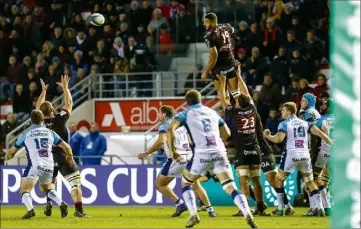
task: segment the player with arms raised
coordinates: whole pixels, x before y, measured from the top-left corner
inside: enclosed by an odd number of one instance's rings
[[[276,189],[278,205],[278,215],[283,216],[283,209],[284,205],[283,201],[284,189],[284,182],[289,174],[293,172],[297,169],[301,174],[310,192],[310,200],[311,210],[304,216],[323,216],[325,215],[319,190],[313,179],[313,173],[309,151],[308,136],[307,132],[317,136],[324,140],[327,144],[331,144],[331,140],[316,126],[296,117],[297,109],[295,102],[286,102],[282,108],[282,118],[286,120],[279,124],[277,135],[271,135],[269,129],[264,130],[264,136],[271,141],[275,143],[281,143],[285,138],[285,146],[277,176]]]
[[[40,110],[33,110],[31,114],[31,126],[21,133],[15,144],[7,153],[5,159],[9,160],[14,157],[17,151],[24,146],[25,146],[28,161],[28,165],[24,171],[21,181],[20,188],[22,202],[27,208],[28,212],[23,217],[23,219],[29,219],[35,216],[35,212],[33,207],[32,200],[30,193],[39,179],[41,189],[46,192],[46,196],[60,206],[61,214],[62,218],[66,217],[68,213],[67,206],[61,199],[51,183],[53,174],[54,164],[52,150],[53,144],[60,148],[66,153],[66,163],[70,164],[70,165],[75,163],[72,157],[72,151],[69,145],[62,140],[55,132],[43,126],[44,116]]]
[[[45,126],[50,129],[57,133],[64,141],[68,142],[68,131],[66,127],[66,123],[69,118],[72,111],[72,107],[73,103],[70,91],[68,87],[69,81],[69,76],[65,75],[61,77],[61,82],[56,84],[63,88],[64,98],[64,107],[58,114],[52,105],[49,101],[45,101],[46,93],[48,86],[41,79],[42,88],[42,92],[37,101],[36,108],[41,110],[44,115],[45,121]],[[75,163],[70,166],[66,161],[66,157],[63,150],[58,147],[54,147],[52,150],[54,157],[54,164],[55,162],[53,178],[52,184],[55,185],[58,173],[59,171],[62,175],[68,182],[71,187],[71,195],[73,200],[75,204],[75,210],[74,217],[87,218],[90,217],[83,211],[82,202],[82,193],[81,188],[80,173],[78,167]],[[48,197],[44,213],[47,216],[51,216],[52,212],[52,206],[51,201]]]
[[[206,44],[209,49],[209,58],[208,63],[204,72],[201,77],[205,79],[211,74],[214,85],[218,92],[220,88],[220,83],[216,75],[226,75],[228,85],[232,95],[234,98],[239,96],[240,92],[236,76],[236,72],[239,62],[235,60],[232,51],[231,37],[234,33],[234,28],[228,24],[218,24],[217,14],[213,13],[208,13],[204,18],[203,24],[207,32],[204,38]]]
[[[248,224],[253,228],[257,227],[247,202],[246,196],[238,190],[235,184],[230,164],[227,157],[226,149],[223,142],[227,140],[230,136],[230,131],[225,123],[214,110],[201,104],[201,96],[199,92],[195,90],[191,90],[186,93],[185,100],[190,107],[177,115],[175,119],[169,124],[167,131],[167,143],[173,160],[179,161],[183,161],[182,156],[178,153],[174,143],[176,129],[182,126],[186,127],[194,146],[194,156],[192,162],[187,165],[187,169],[183,171],[182,182],[182,188],[184,200],[190,213],[190,217],[185,227],[190,228],[201,221],[197,213],[195,195],[192,187],[193,183],[210,170],[217,176],[220,181],[225,192],[232,196],[235,204],[243,213],[246,218]]]
[[[174,119],[175,112],[172,106],[164,105],[160,107],[159,114],[159,118],[161,122],[159,128],[159,133],[157,141],[145,152],[138,155],[138,159],[142,159],[158,150],[164,146],[164,149],[168,158],[156,180],[156,189],[166,197],[175,203],[177,207],[176,211],[171,217],[179,217],[181,214],[188,209],[183,200],[178,197],[168,186],[173,179],[177,177],[180,177],[187,164],[191,159],[193,154],[189,143],[188,133],[185,127],[181,127],[176,130],[174,142],[177,150],[181,156],[183,161],[179,162],[172,159],[169,149],[166,143],[167,138],[166,131],[170,122]],[[206,206],[210,217],[215,217],[216,215],[211,205],[206,192],[199,182],[196,182],[194,187],[197,195]]]

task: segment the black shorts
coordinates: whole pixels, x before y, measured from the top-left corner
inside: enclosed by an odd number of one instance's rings
[[[276,169],[274,156],[271,154],[267,156],[262,156],[261,159],[261,168],[263,172],[263,173],[267,174],[268,173],[275,170]]]
[[[236,152],[235,167],[247,165],[261,165],[261,159],[259,149],[259,147],[254,147],[256,148],[249,148],[245,150],[244,149],[240,150],[237,150]]]
[[[220,64],[218,67],[217,65],[213,68],[211,72],[212,78],[213,81],[217,81],[218,79],[217,75],[225,75],[227,79],[231,79],[236,77],[237,75],[236,70],[237,72],[238,65],[240,65],[240,63],[238,61],[234,60],[227,64]]]
[[[59,171],[63,177],[65,177],[78,171],[79,171],[78,165],[74,164],[72,166],[67,163],[65,154],[61,148],[53,148],[53,152],[54,164],[53,178],[56,178],[58,174]]]

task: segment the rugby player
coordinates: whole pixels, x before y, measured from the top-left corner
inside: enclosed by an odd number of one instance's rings
[[[311,210],[303,216],[323,216],[325,215],[319,190],[313,179],[313,173],[309,151],[308,136],[307,132],[317,136],[324,140],[327,144],[331,144],[331,140],[316,126],[296,117],[297,109],[295,102],[287,102],[282,107],[282,118],[286,120],[279,124],[277,135],[272,135],[269,129],[264,130],[264,136],[271,141],[275,143],[280,143],[285,139],[285,145],[280,164],[280,167],[278,171],[276,183],[276,189],[278,205],[278,215],[282,217],[284,204],[283,202],[284,188],[284,181],[290,173],[294,172],[296,168],[300,172],[310,192],[310,200]]]
[[[335,123],[335,119],[332,113],[331,114],[332,99],[328,99],[322,104],[321,109],[322,117],[316,120],[315,125],[331,138],[333,138],[331,134],[333,130]],[[331,157],[331,147],[322,139],[320,150],[315,161],[313,168],[314,172],[319,178],[322,173],[324,169],[329,168],[329,160]],[[328,192],[327,187],[321,178],[316,180],[316,181],[320,191],[323,205],[327,216],[331,216],[331,205],[330,196]]]
[[[65,142],[53,131],[44,127],[43,125],[44,117],[40,110],[33,110],[31,113],[31,126],[21,133],[14,146],[10,148],[5,157],[6,161],[14,157],[17,151],[21,148],[25,146],[28,163],[28,165],[24,171],[21,181],[20,188],[21,199],[28,211],[21,219],[29,219],[35,216],[34,208],[32,202],[32,198],[30,193],[38,181],[39,181],[41,189],[45,191],[48,198],[55,202],[60,207],[62,219],[68,215],[68,207],[66,203],[62,201],[52,185],[51,184],[54,166],[52,150],[53,144],[59,147],[66,153],[66,162],[71,165],[75,163],[72,157],[72,151],[69,145]]]
[[[227,140],[230,136],[230,132],[226,124],[219,116],[217,112],[208,107],[201,104],[201,94],[196,90],[191,90],[186,93],[185,100],[190,107],[184,111],[177,114],[175,119],[169,124],[167,131],[167,143],[173,160],[180,162],[184,160],[178,152],[174,143],[176,129],[182,126],[186,126],[194,147],[194,153],[193,160],[187,165],[187,169],[183,171],[182,180],[182,190],[184,200],[190,213],[190,217],[186,224],[186,228],[190,228],[199,223],[200,219],[197,213],[195,195],[192,186],[195,181],[206,174],[210,170],[217,176],[225,192],[229,194],[233,199],[235,204],[243,213],[249,226],[253,228],[257,227],[252,214],[248,205],[246,196],[238,190],[234,182],[232,170],[227,157],[226,149],[223,142]]]
[[[72,107],[73,103],[70,91],[68,87],[70,77],[66,75],[61,76],[61,82],[56,83],[63,89],[64,97],[64,107],[58,114],[51,103],[51,102],[45,100],[48,86],[41,79],[42,91],[36,104],[36,109],[41,110],[44,115],[44,120],[45,126],[58,134],[64,141],[68,142],[68,131],[66,127],[66,123],[69,118],[72,111]],[[62,148],[58,147],[53,147],[52,151],[54,160],[54,170],[52,184],[55,185],[58,172],[67,180],[71,188],[71,195],[75,205],[75,211],[74,216],[81,218],[89,218],[89,216],[84,212],[82,204],[82,195],[80,173],[77,164],[70,164],[66,162],[66,157]],[[51,216],[52,212],[52,206],[51,199],[47,197],[47,204],[43,213],[47,216]]]
[[[214,85],[218,92],[220,88],[220,83],[217,77],[217,74],[226,75],[228,85],[231,92],[232,97],[238,97],[240,93],[236,76],[236,67],[241,64],[237,61],[236,61],[233,55],[232,50],[231,37],[234,33],[234,28],[228,24],[220,25],[218,22],[217,15],[214,13],[209,13],[205,15],[203,21],[203,25],[207,31],[204,38],[207,46],[209,50],[209,58],[208,63],[205,70],[201,76],[202,79],[206,79],[210,75],[211,75]]]
[[[166,131],[170,122],[174,119],[175,112],[173,107],[164,105],[160,107],[159,114],[159,118],[161,123],[159,127],[159,133],[157,141],[145,152],[138,155],[138,159],[143,159],[147,156],[154,153],[163,146],[168,158],[156,180],[156,189],[170,200],[174,202],[177,207],[175,212],[171,217],[179,217],[181,214],[188,209],[183,200],[178,197],[168,186],[171,181],[176,177],[180,177],[187,164],[192,158],[193,153],[190,147],[187,130],[183,127],[178,128],[176,131],[175,142],[176,149],[184,161],[180,162],[173,160],[170,154],[169,149],[166,143],[167,136],[166,135]],[[196,183],[194,188],[199,199],[205,204],[209,214],[211,217],[215,217],[216,215],[211,205],[206,192],[199,182]]]
[[[219,96],[222,107],[225,109],[226,115],[231,121],[231,138],[235,147],[236,152],[235,155],[236,156],[235,161],[236,172],[240,182],[241,190],[247,197],[250,195],[249,190],[249,180],[251,179],[254,186],[256,202],[257,204],[258,214],[263,215],[267,214],[264,211],[266,207],[263,201],[263,190],[260,179],[261,166],[260,149],[257,137],[255,124],[256,126],[257,111],[251,100],[250,96],[242,93],[238,98],[235,106],[232,106],[230,102],[226,97],[225,91],[226,83],[226,75],[218,75],[218,78],[221,84]]]

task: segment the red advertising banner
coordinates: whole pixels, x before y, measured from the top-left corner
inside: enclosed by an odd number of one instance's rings
[[[160,107],[163,105],[169,105],[174,107],[175,109],[179,107],[184,103],[184,99],[152,99],[148,100],[94,100],[94,107],[95,115],[94,113],[95,120],[98,124],[101,132],[120,132],[123,126],[129,126],[132,131],[146,131],[157,123],[159,122],[158,112]],[[212,108],[218,103],[218,100],[214,100],[210,101],[205,99],[203,103]],[[184,111],[182,110],[178,110],[177,112]]]

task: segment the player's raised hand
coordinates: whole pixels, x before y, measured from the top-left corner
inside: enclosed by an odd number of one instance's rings
[[[263,132],[264,137],[266,137],[270,136],[271,133],[269,129],[265,129]]]
[[[203,72],[201,76],[201,79],[205,81],[208,77],[208,73],[207,72]]]
[[[58,85],[63,88],[67,88],[69,84],[70,79],[68,75],[62,75],[61,77],[61,81],[56,83],[58,84],[56,85]]]
[[[138,159],[142,160],[148,155],[144,152],[139,154],[138,155]]]
[[[48,84],[45,84],[43,80],[41,79],[40,79],[42,90],[43,91],[47,90],[48,88]]]

